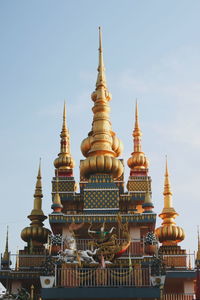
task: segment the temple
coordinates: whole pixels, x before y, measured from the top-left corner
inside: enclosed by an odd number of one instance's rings
[[[163,209],[159,216],[162,220],[161,226],[156,228],[156,221],[157,217],[152,197],[151,177],[149,173],[149,161],[142,149],[142,132],[140,127],[138,102],[136,100],[132,142],[130,134],[130,149],[133,149],[126,164],[121,157],[124,145],[113,130],[110,115],[110,103],[112,96],[108,89],[104,65],[101,29],[99,27],[99,54],[96,85],[91,97],[93,104],[92,110],[93,118],[91,128],[86,137],[81,143],[81,151],[84,157],[80,162],[80,182],[75,181],[74,174],[75,163],[70,148],[70,135],[67,123],[68,112],[64,103],[62,126],[60,136],[60,150],[54,161],[54,169],[52,181],[52,199],[49,203],[49,213],[48,218],[51,230],[44,227],[43,222],[46,218],[42,209],[42,192],[41,161],[39,166],[34,196],[33,209],[28,217],[31,222],[29,226],[22,230],[21,237],[25,244],[24,249],[20,249],[16,255],[9,253],[8,234],[7,230],[5,250],[1,258],[0,280],[7,290],[8,294],[17,294],[24,299],[78,299],[149,299],[182,300],[192,300],[196,292],[196,299],[200,299],[200,277],[199,273],[200,251],[200,243],[198,238],[198,249],[196,263],[193,254],[188,253],[178,244],[185,239],[184,230],[175,223],[175,219],[178,214],[173,207],[171,187],[169,179],[168,164],[166,159],[164,187],[164,200]],[[128,167],[130,171],[127,182],[125,182],[124,171]]]

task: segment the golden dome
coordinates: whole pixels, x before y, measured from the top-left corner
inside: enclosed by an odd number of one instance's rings
[[[178,214],[173,207],[172,200],[172,195],[170,183],[169,178],[167,160],[166,161],[166,169],[165,173],[164,190],[163,194],[164,196],[164,207],[160,215],[158,216],[163,219],[162,226],[156,229],[156,234],[159,240],[162,244],[163,245],[171,246],[172,245],[176,245],[183,240],[184,240],[185,236],[184,230],[180,227],[176,225],[175,220],[174,220]]]
[[[120,155],[123,149],[122,143],[115,134],[112,130],[109,114],[110,110],[109,102],[111,99],[111,94],[108,92],[105,74],[105,69],[103,60],[102,43],[101,31],[99,28],[99,60],[98,73],[96,85],[96,88],[92,95],[92,100],[94,101],[94,105],[92,109],[94,115],[93,118],[92,129],[89,133],[87,138],[82,141],[81,148],[82,154],[87,158],[83,161],[81,161],[80,170],[81,176],[88,178],[92,174],[103,173],[112,174],[114,178],[120,177],[123,172],[123,166],[121,161],[116,158]]]
[[[47,229],[42,227],[38,227],[34,226],[35,227],[27,227],[23,229],[21,233],[21,237],[25,242],[29,242],[30,240],[38,242],[43,244],[47,242],[48,236],[51,233],[50,230]]]
[[[157,228],[155,232],[157,237],[158,237],[160,243],[161,243],[164,245],[175,245],[183,240],[184,240],[185,236],[184,230],[180,227],[172,224],[167,225],[169,226],[165,226]]]
[[[141,171],[147,170],[149,166],[149,162],[147,158],[144,153],[143,151],[142,153],[141,139],[142,133],[139,127],[138,112],[138,105],[136,100],[135,117],[135,125],[134,130],[132,135],[133,137],[134,146],[134,150],[131,154],[131,156],[128,160],[127,162],[128,166],[133,172],[136,171]]]
[[[81,175],[85,177],[86,178],[88,178],[90,175],[100,173],[105,173],[112,174],[114,178],[116,178],[120,177],[123,172],[123,168],[122,164],[119,159],[116,159],[115,157],[100,155],[96,156],[93,156],[89,157],[83,161],[81,161]]]
[[[69,132],[67,128],[66,121],[66,105],[64,102],[63,119],[63,123],[62,130],[60,135],[61,139],[60,144],[61,144],[60,149],[60,153],[59,153],[57,158],[54,160],[54,164],[55,168],[60,169],[73,169],[75,165],[74,159],[72,157],[70,151],[70,137]]]

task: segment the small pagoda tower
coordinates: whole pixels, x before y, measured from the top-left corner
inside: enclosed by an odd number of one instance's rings
[[[174,220],[178,214],[173,207],[172,199],[172,195],[169,177],[167,159],[166,162],[166,168],[165,172],[164,191],[163,193],[164,197],[164,207],[160,215],[158,216],[163,219],[162,226],[156,229],[156,234],[158,238],[160,243],[162,243],[162,245],[159,250],[160,253],[165,254],[174,254],[178,255],[181,254],[185,254],[186,252],[187,251],[183,250],[177,244],[184,240],[185,236],[184,230],[180,227],[176,225],[175,220]]]
[[[57,157],[54,161],[55,171],[55,176],[52,180],[52,208],[55,214],[56,213],[74,211],[73,205],[75,192],[77,187],[75,180],[73,176],[73,170],[75,163],[70,150],[70,136],[69,131],[67,127],[66,116],[66,104],[64,103],[62,128],[60,136],[60,152]]]
[[[133,142],[134,148],[130,158],[128,159],[127,163],[130,170],[130,175],[127,184],[127,188],[132,200],[132,209],[136,211],[136,212],[151,211],[153,207],[151,200],[151,178],[148,174],[148,170],[149,164],[148,160],[145,154],[142,150],[142,146],[141,139],[142,133],[139,125],[139,121],[138,104],[136,100],[135,115],[135,124],[132,136],[133,136]]]
[[[10,259],[10,254],[8,246],[8,226],[7,228],[6,239],[5,250],[3,255],[1,259],[1,268],[4,269],[8,270],[10,267],[11,262]]]
[[[30,215],[27,217],[29,218],[31,222],[29,227],[24,228],[21,233],[21,239],[27,243],[27,246],[23,249],[25,250],[20,250],[20,254],[35,254],[44,252],[45,249],[44,244],[47,243],[48,236],[51,232],[47,229],[42,226],[44,226],[43,221],[47,218],[44,214],[42,210],[42,200],[43,196],[42,192],[41,171],[41,164],[40,162],[37,178],[34,196],[34,206],[32,210]]]
[[[99,59],[98,72],[96,84],[96,88],[91,97],[94,104],[92,110],[94,115],[93,116],[92,128],[87,137],[82,141],[81,148],[82,154],[87,158],[81,161],[80,168],[80,172],[81,178],[87,179],[88,181],[83,190],[84,206],[84,210],[91,210],[96,212],[101,210],[108,211],[119,210],[119,190],[115,180],[120,179],[124,171],[123,164],[122,162],[118,157],[121,153],[123,149],[122,143],[113,131],[111,126],[110,115],[109,116],[110,108],[109,103],[111,99],[111,95],[107,87],[104,62],[103,58],[102,37],[101,29],[99,27]]]

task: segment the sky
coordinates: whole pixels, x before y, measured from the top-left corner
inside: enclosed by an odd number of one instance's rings
[[[81,141],[86,137],[91,128],[92,116],[92,102],[90,96],[95,87],[98,59],[98,26],[102,26],[104,57],[108,87],[114,99],[110,102],[112,127],[124,144],[124,152],[121,156],[126,163],[133,149],[132,134],[134,119],[134,104],[138,98],[140,126],[143,133],[142,147],[150,162],[149,174],[152,178],[153,201],[155,206],[154,211],[160,213],[163,206],[163,189],[165,162],[165,157],[167,153],[174,207],[179,214],[175,222],[185,230],[186,238],[180,245],[191,252],[197,250],[197,228],[199,224],[200,196],[200,117],[200,41],[199,37],[200,25],[200,1],[172,0],[165,1],[155,0],[122,0],[67,0],[38,0],[22,1],[0,0],[0,97],[1,110],[0,121],[0,183],[1,188],[0,231],[0,253],[4,250],[5,244],[6,226],[9,225],[9,248],[14,253],[25,245],[20,236],[21,230],[31,222],[26,218],[33,206],[33,196],[40,156],[42,160],[43,192],[43,211],[47,216],[51,211],[51,180],[54,173],[53,162],[59,152],[59,137],[62,121],[62,114],[64,99],[67,104],[67,121],[71,137],[71,152],[76,162],[75,177],[79,181],[79,162],[83,157],[80,150]],[[125,177],[126,183],[130,171],[126,165]],[[160,225],[159,217],[156,226]]]

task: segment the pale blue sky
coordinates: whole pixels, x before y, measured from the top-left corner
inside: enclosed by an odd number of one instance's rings
[[[30,223],[26,217],[32,209],[34,189],[39,158],[42,157],[43,188],[44,196],[43,207],[45,214],[51,213],[51,179],[54,172],[53,161],[59,151],[59,136],[61,127],[63,102],[66,98],[68,126],[71,134],[71,151],[76,162],[75,175],[78,182],[79,161],[82,157],[79,144],[91,128],[92,113],[90,95],[95,86],[96,78],[98,39],[98,26],[102,25],[104,56],[108,85],[113,97],[111,103],[111,117],[113,129],[122,140],[125,148],[123,156],[126,162],[132,151],[132,135],[135,98],[139,100],[140,123],[143,134],[143,149],[150,161],[150,172],[153,182],[153,197],[156,212],[160,213],[163,205],[163,189],[165,154],[168,154],[174,203],[174,207],[180,215],[176,223],[185,229],[187,237],[181,246],[194,251],[197,245],[196,234],[199,222],[200,196],[199,188],[200,182],[200,157],[200,38],[200,1],[162,1],[106,0],[35,1],[19,1],[0,0],[0,90],[1,112],[0,124],[1,144],[0,150],[1,180],[1,199],[0,222],[1,245],[0,250],[4,249],[4,239],[7,223],[10,228],[10,248],[15,252],[18,245],[21,249],[24,244],[20,238],[20,231]],[[126,167],[126,181],[128,176],[128,167]]]

